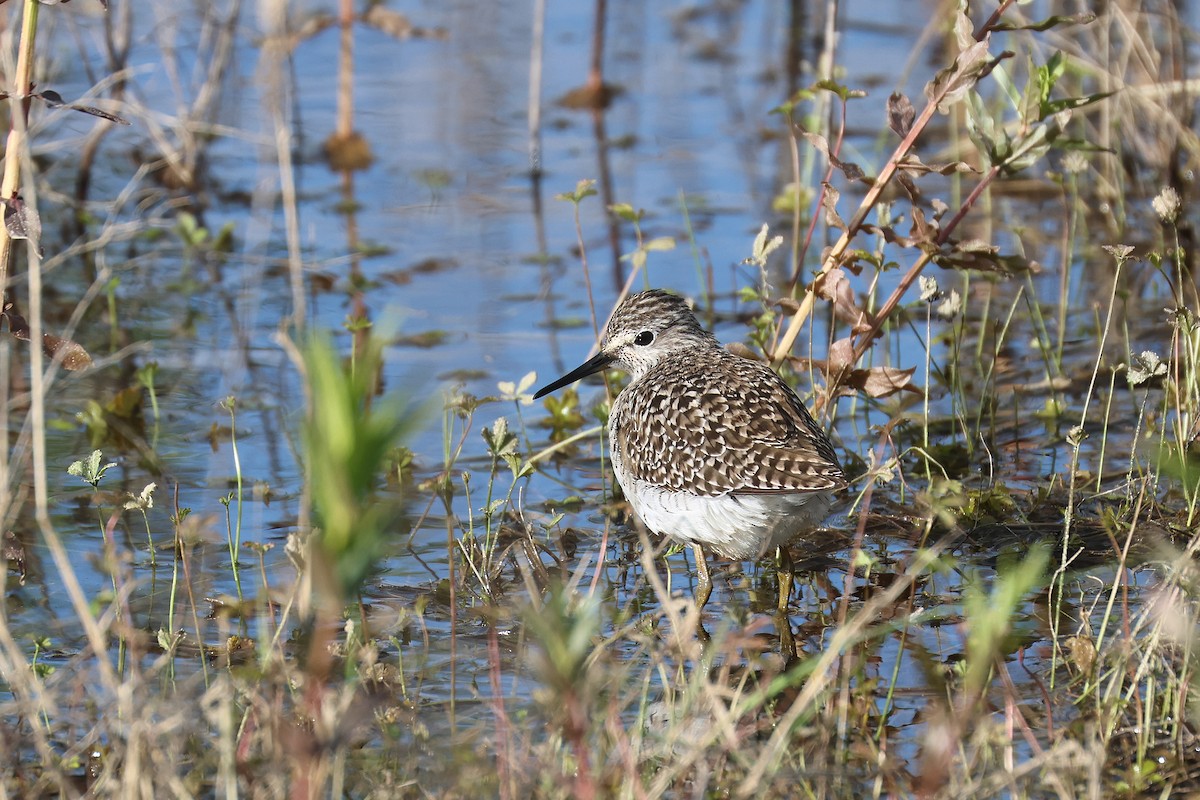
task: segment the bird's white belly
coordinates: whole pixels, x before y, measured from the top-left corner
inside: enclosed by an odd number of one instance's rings
[[[770,549],[786,543],[800,533],[819,525],[827,514],[832,503],[832,493],[825,491],[789,493],[729,494],[710,497],[665,490],[637,480],[628,480],[629,486],[622,483],[626,496],[637,515],[650,531],[690,544],[697,544],[732,559],[748,559],[760,557]]]

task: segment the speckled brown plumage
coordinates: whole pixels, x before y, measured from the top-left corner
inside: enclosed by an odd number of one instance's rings
[[[683,299],[657,289],[630,296],[618,306],[608,324],[600,354],[538,392],[538,397],[614,363],[630,372],[632,381],[616,398],[608,421],[614,473],[635,511],[651,530],[737,558],[754,557],[820,522],[832,502],[832,492],[847,485],[831,442],[790,387],[764,364],[728,353],[699,323]]]
[[[792,390],[778,375],[762,364],[708,346],[681,350],[650,368],[619,395],[614,406],[613,443],[621,448],[621,459],[631,476],[658,487],[705,496],[749,492],[796,492],[839,489],[846,483],[828,439]]]

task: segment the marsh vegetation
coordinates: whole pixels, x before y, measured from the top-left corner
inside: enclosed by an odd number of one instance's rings
[[[1200,158],[1191,64],[1200,18],[1188,2],[1024,3],[747,1],[680,4],[415,3],[162,2],[1,3],[0,71],[5,77],[0,389],[8,446],[0,450],[5,578],[0,635],[0,797],[1170,797],[1200,791],[1195,677],[1200,534],[1200,304],[1195,273],[1195,169]],[[640,529],[611,478],[602,427],[623,377],[615,372],[533,402],[532,390],[584,360],[620,296],[653,285],[691,297],[702,322],[738,352],[778,368],[829,429],[850,483],[821,529],[793,543],[794,584],[781,619],[773,563],[713,561],[714,596],[698,609],[692,555]]]

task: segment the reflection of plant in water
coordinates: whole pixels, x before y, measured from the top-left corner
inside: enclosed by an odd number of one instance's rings
[[[550,429],[549,437],[551,441],[558,442],[577,431],[584,425],[584,419],[580,411],[578,392],[573,388],[568,388],[559,393],[546,396],[543,400],[543,406],[548,415],[538,420],[538,426]]]
[[[1022,274],[1030,267],[1023,257],[1001,255],[995,247],[977,240],[959,241],[950,236],[994,180],[1025,170],[1055,147],[1066,150],[1087,145],[1067,138],[1064,129],[1070,110],[1103,100],[1105,93],[1055,100],[1051,96],[1066,67],[1061,54],[1055,54],[1046,65],[1032,69],[1024,95],[1011,100],[1018,117],[1010,130],[996,121],[975,88],[978,82],[990,74],[1004,75],[1001,62],[1013,54],[1007,52],[993,58],[987,50],[992,28],[1000,22],[1000,10],[977,32],[965,13],[958,17],[956,33],[961,52],[951,65],[926,86],[927,104],[919,116],[902,94],[889,98],[889,127],[903,140],[874,180],[850,221],[843,220],[835,208],[841,195],[826,183],[822,210],[828,223],[842,232],[785,330],[781,328],[773,360],[780,361],[790,350],[818,298],[831,301],[836,318],[852,324],[851,335],[832,344],[824,368],[826,386],[821,391],[827,402],[842,393],[843,385],[874,396],[885,396],[907,385],[907,378],[895,373],[882,380],[871,375],[888,367],[857,368],[856,364],[879,337],[893,311],[930,262],[948,268]],[[880,202],[884,187],[895,178],[914,199],[920,196],[915,180],[931,174],[946,175],[976,171],[964,161],[935,166],[923,163],[914,150],[918,138],[938,110],[944,112],[965,100],[970,131],[987,169],[956,213],[947,217],[950,207],[939,199],[932,202],[932,215],[915,203],[910,212],[912,226],[906,234],[887,224],[869,224],[868,214]],[[895,246],[919,250],[920,254],[879,310],[866,308],[845,281],[846,272],[859,272],[860,251],[848,248],[858,233],[876,233]],[[808,137],[848,182],[864,179],[859,166],[839,160],[824,140],[814,134]],[[839,93],[844,104],[850,95]]]
[[[929,104],[953,101],[950,138],[968,151],[923,163],[912,148],[927,117],[898,97],[883,109],[902,145],[873,178],[847,160],[837,118],[862,93],[828,82],[799,91],[783,104],[797,161],[776,206],[793,224],[761,231],[738,278],[747,354],[773,357],[794,374],[816,373],[825,402],[864,485],[846,529],[796,544],[803,604],[787,659],[759,617],[775,577],[752,563],[723,565],[725,599],[707,642],[692,635],[700,613],[678,587],[684,560],[622,527],[611,552],[601,548],[620,503],[605,504],[603,445],[597,435],[610,398],[584,409],[575,389],[549,398],[526,420],[531,375],[498,383],[497,398],[454,391],[445,400],[442,463],[428,468],[402,443],[413,413],[380,398],[372,349],[315,345],[293,362],[306,376],[314,413],[303,421],[256,412],[270,380],[232,388],[240,403],[206,438],[230,443],[238,488],[219,481],[196,514],[183,506],[198,467],[172,459],[151,487],[111,486],[100,451],[71,468],[93,488],[85,517],[105,546],[98,584],[82,591],[73,577],[85,545],[57,546],[50,523],[71,514],[66,503],[41,500],[36,521],[11,513],[3,540],[8,565],[43,595],[9,581],[0,627],[5,719],[27,722],[0,771],[0,792],[180,796],[195,794],[548,796],[959,797],[1180,793],[1195,770],[1189,687],[1195,685],[1197,462],[1200,336],[1189,256],[1187,183],[1153,203],[1165,241],[1078,266],[1075,251],[1139,212],[1116,159],[1068,138],[1113,133],[1076,109],[1100,95],[1087,88],[1108,65],[1052,56],[1020,78],[1020,60],[989,53],[959,17],[955,63],[931,82]],[[181,366],[166,350],[106,389],[64,381],[86,432],[69,421],[35,444],[15,422],[10,434],[34,471],[5,462],[12,497],[47,495],[36,465],[70,462],[60,436],[156,454],[159,444],[204,443],[209,422],[180,432]],[[184,266],[215,263],[235,242],[209,230],[195,187],[214,128],[193,126],[215,108],[209,91],[172,121],[141,113],[157,164],[145,166],[179,205],[135,240],[169,236]],[[1028,264],[1054,250],[1031,235],[997,249],[989,225],[1009,208],[1040,208],[1000,179],[1046,156],[1050,207],[1060,188],[1070,221],[1062,227],[1060,293]],[[303,431],[306,486],[246,494],[240,462],[275,420]],[[105,274],[93,291],[107,306],[112,352],[122,359],[137,281]],[[642,230],[650,213],[615,203],[607,213],[633,227],[632,272],[656,268],[673,238]],[[1031,41],[1012,27],[1040,26],[1054,48],[1082,27],[1074,16],[1030,23],[1004,2],[1006,47]],[[425,530],[445,524],[445,549],[430,555],[397,517],[399,497],[414,498]],[[769,259],[775,246],[812,290],[802,298],[773,297]],[[207,41],[234,35],[242,4],[197,6]],[[836,334],[802,354],[787,337],[822,310]],[[697,260],[699,296],[726,325],[726,286]],[[314,623],[298,622],[306,580],[316,578],[334,599]],[[1171,97],[1169,83],[1122,80],[1121,104]],[[163,278],[172,295],[207,300],[202,270]],[[411,173],[450,203],[459,172],[436,168]],[[170,593],[155,583],[162,550],[162,525],[174,529]],[[808,251],[820,223],[848,236],[818,262]],[[1131,163],[1166,145],[1155,141],[1105,144]],[[579,207],[595,190],[586,180],[562,198],[575,203],[577,243],[586,258]],[[280,170],[299,152],[289,120],[280,117]],[[279,541],[238,542],[269,511]],[[16,338],[34,339],[35,326],[10,306],[3,315]],[[364,342],[375,339],[370,319],[351,308],[346,327]],[[349,140],[335,166],[366,165],[364,142]],[[30,235],[38,218],[9,201],[14,233]],[[873,192],[874,204],[844,218],[839,206],[854,193]],[[296,238],[294,290],[315,273]],[[167,326],[185,330],[212,307],[201,301]],[[292,47],[325,29],[309,16],[298,20]],[[1142,309],[1135,281],[1169,290]],[[256,588],[234,573],[240,558],[258,563]],[[43,340],[41,355],[75,354],[65,340]],[[887,297],[905,253],[912,254],[900,294]],[[1139,314],[1155,316],[1143,342],[1131,331]],[[113,537],[122,514],[129,514],[137,536]],[[961,233],[967,211],[980,218],[974,242]],[[427,560],[429,579],[409,581],[406,569]],[[270,358],[268,342],[249,342],[251,359]],[[271,27],[261,50],[266,60],[280,43]],[[823,184],[803,163],[828,165]],[[146,396],[155,433],[142,432]],[[439,330],[404,342],[437,344]],[[376,285],[364,277],[349,288],[364,294]],[[245,603],[220,595],[233,582]],[[1097,219],[1098,197],[1115,210]],[[932,277],[928,262],[955,270]]]
[[[849,327],[849,334],[831,343],[827,360],[805,359],[825,375],[822,392],[827,408],[838,396],[864,396],[874,401],[895,400],[881,444],[903,437],[914,443],[872,474],[894,481],[907,456],[917,456],[926,473],[918,508],[932,529],[1023,530],[1031,536],[1040,528],[1058,536],[1063,550],[1054,578],[1051,653],[1058,654],[1058,626],[1069,615],[1063,599],[1071,565],[1091,543],[1072,535],[1072,522],[1081,535],[1109,529],[1131,537],[1149,499],[1129,475],[1127,495],[1133,503],[1115,512],[1080,494],[1081,447],[1089,435],[1099,433],[1101,458],[1094,479],[1097,491],[1112,490],[1112,475],[1102,485],[1107,422],[1098,430],[1087,408],[1097,385],[1086,388],[1082,424],[1067,428],[1076,410],[1064,351],[1070,338],[1068,279],[1057,305],[1057,331],[1041,306],[1032,260],[982,241],[954,239],[952,233],[998,181],[1027,169],[1051,153],[1072,155],[1072,191],[1078,191],[1079,158],[1092,147],[1067,133],[1081,128],[1069,113],[1107,98],[1105,91],[1062,96],[1060,85],[1071,82],[1067,60],[1060,53],[1031,68],[1023,91],[1002,63],[1013,54],[989,55],[987,41],[1011,3],[1003,3],[987,24],[974,30],[965,14],[958,21],[959,58],[928,85],[926,110],[919,115],[904,98],[894,96],[888,107],[890,127],[903,141],[876,179],[866,178],[862,170],[836,156],[838,146],[815,134],[805,138],[830,160],[830,174],[870,185],[866,197],[849,221],[838,215],[839,192],[827,183],[822,189],[820,214],[842,234],[801,301],[774,302],[764,280],[740,298],[763,308],[751,321],[750,342],[781,362],[817,305],[826,300],[835,324]],[[961,607],[967,634],[955,700],[932,731],[918,785],[923,792],[958,785],[949,797],[971,792],[970,754],[990,759],[994,747],[969,724],[981,699],[997,687],[1011,703],[1021,699],[1006,666],[1020,643],[1009,634],[1027,610],[1027,596],[1045,586],[1048,549],[1037,546],[1023,562],[1003,566],[989,590],[973,582]],[[1014,412],[1040,421],[1044,438],[1073,452],[1064,490],[1052,475],[1048,487],[1030,492],[1010,486],[996,460],[997,428],[1026,448],[1026,420],[1007,421]],[[876,341],[896,342],[903,297],[919,278],[925,325],[925,387],[911,387],[911,366],[858,365]],[[914,143],[935,112],[960,103],[976,147],[972,156],[945,164],[925,164],[915,154]],[[1041,410],[1009,400],[1018,390],[1006,385],[1000,355],[1011,339],[1014,321],[1031,327],[1032,372],[1044,375],[1037,395]],[[879,274],[895,266],[884,251],[917,250],[917,258],[889,297],[880,304],[873,279],[864,300],[855,281],[868,267]],[[980,176],[954,212],[948,203],[920,198],[917,179],[934,173],[961,181],[964,174]],[[981,324],[972,302],[977,292],[1006,277],[1018,277],[1024,284],[1010,308],[985,306]],[[1166,402],[1162,425],[1175,418],[1178,441],[1195,437],[1188,403]],[[893,202],[881,203],[881,189],[893,179],[913,201],[905,231]],[[1143,356],[1131,370],[1139,385],[1165,381],[1165,362]],[[1011,110],[1006,116],[987,106],[977,86],[991,75]],[[959,271],[962,277],[945,290],[923,270],[930,262]],[[830,698],[841,738],[846,736],[855,713]],[[1111,303],[1107,315],[1098,312],[1099,368],[1113,317]],[[905,396],[914,390],[924,397],[922,414],[905,419]],[[1037,30],[1078,24],[1083,18],[1056,17],[1033,26]],[[1131,664],[1129,652],[1109,652],[1115,676]],[[950,364],[937,362],[932,348],[939,338],[950,343]],[[850,250],[850,242],[862,232],[876,237],[872,250]],[[1097,638],[1086,620],[1072,641],[1093,643]],[[1099,628],[1113,623],[1115,584]],[[750,776],[756,781],[778,765],[756,762]],[[847,680],[841,699],[868,701]],[[1123,567],[1129,547],[1114,537],[1113,545]],[[561,405],[546,405],[548,428],[562,412]],[[994,352],[986,353],[984,336],[972,343],[977,332],[993,334]],[[923,646],[901,639],[899,645],[919,655]],[[949,391],[950,419],[938,416]],[[737,784],[744,794],[762,786],[752,782]],[[1102,708],[1105,715],[1115,712],[1111,695]],[[938,334],[938,325],[950,321],[949,334]],[[1141,436],[1139,412],[1132,444]],[[869,212],[879,209],[878,222],[868,222]],[[856,93],[838,91],[843,104]],[[868,501],[859,518],[870,519]],[[981,458],[988,472],[976,475]],[[1133,658],[1152,657],[1153,647]],[[1112,292],[1122,277],[1119,264]]]

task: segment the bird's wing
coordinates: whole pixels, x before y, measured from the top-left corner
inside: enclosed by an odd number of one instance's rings
[[[684,360],[668,365],[673,375],[660,379],[649,373],[623,399],[623,430],[619,438],[624,464],[634,477],[655,486],[710,496],[732,493],[802,492],[836,489],[847,485],[838,460],[824,432],[783,380],[763,364],[729,354],[718,369]]]

